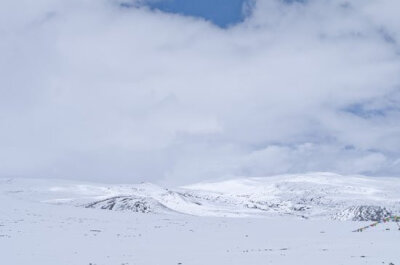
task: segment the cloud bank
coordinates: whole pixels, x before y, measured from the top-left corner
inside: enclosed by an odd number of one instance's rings
[[[117,0],[57,0],[17,1],[8,0],[0,2],[0,176],[47,177],[74,178],[114,182],[161,181],[169,183],[182,183],[229,176],[264,176],[272,174],[317,171],[399,176],[400,170],[400,18],[395,10],[400,10],[400,2],[392,0],[356,0],[352,1],[326,0],[299,2],[268,0],[255,1],[251,13],[244,22],[227,29],[222,29],[205,20],[160,12],[143,7],[123,8]]]

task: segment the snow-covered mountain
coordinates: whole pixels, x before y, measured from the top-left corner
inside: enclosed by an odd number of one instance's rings
[[[203,192],[209,197],[213,194],[213,199],[239,205],[245,208],[252,209],[254,214],[265,215],[292,215],[304,218],[328,218],[342,220],[378,220],[391,215],[400,214],[400,180],[395,178],[374,178],[362,176],[345,176],[329,173],[313,173],[301,175],[285,175],[263,178],[246,178],[213,183],[205,183],[192,185],[185,187],[188,191],[184,193],[197,195]]]
[[[400,178],[376,178],[360,176],[345,176],[329,173],[313,173],[298,175],[284,175],[260,178],[240,178],[216,182],[206,182],[170,189],[163,188],[149,183],[134,185],[103,185],[87,183],[73,183],[64,181],[13,179],[4,179],[0,181],[0,190],[3,194],[36,201],[57,204],[67,204],[81,207],[120,211],[127,211],[145,213],[177,213],[201,216],[238,217],[252,216],[257,217],[291,216],[301,218],[348,220],[362,221],[379,220],[392,215],[400,215]]]
[[[43,265],[114,264],[135,265],[180,264],[200,265],[207,264],[230,264],[234,265],[251,264],[280,264],[284,265],[301,264],[349,264],[353,265],[374,264],[400,264],[398,251],[399,227],[394,223],[384,223],[360,233],[351,233],[367,225],[356,220],[378,220],[397,212],[399,208],[399,179],[387,179],[317,173],[319,174],[291,175],[261,178],[241,178],[210,183],[199,183],[187,186],[169,189],[146,183],[134,185],[113,185],[54,180],[16,179],[0,179],[0,234],[1,264],[38,264]],[[242,217],[238,218],[219,218],[214,216]],[[345,222],[336,220],[355,220],[354,222]]]

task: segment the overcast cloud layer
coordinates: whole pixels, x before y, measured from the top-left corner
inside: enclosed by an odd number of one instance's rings
[[[374,175],[400,176],[400,96],[400,2],[396,0],[319,0],[289,4],[276,0],[257,0],[250,16],[242,23],[224,30],[204,20],[154,11],[144,8],[122,8],[116,0],[3,0],[0,5],[0,176],[55,177],[118,182],[156,181],[183,183],[229,176],[265,176],[270,174],[316,171],[328,171]]]

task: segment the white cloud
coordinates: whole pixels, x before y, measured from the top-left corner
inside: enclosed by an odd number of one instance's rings
[[[117,181],[159,180],[175,182],[184,182],[229,175],[264,175],[289,172],[314,171],[398,175],[400,151],[399,95],[400,75],[399,45],[400,23],[395,11],[399,4],[395,1],[340,1],[336,0],[310,1],[305,4],[286,4],[272,0],[257,0],[252,16],[241,24],[226,30],[218,28],[203,20],[156,12],[144,8],[120,9],[115,1],[71,0],[10,1],[0,2],[0,89],[0,175],[49,176]]]

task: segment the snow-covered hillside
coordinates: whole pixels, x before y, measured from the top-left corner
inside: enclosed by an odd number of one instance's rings
[[[202,216],[237,217],[253,216],[260,217],[291,216],[302,218],[371,221],[380,220],[391,215],[400,215],[400,179],[394,178],[375,178],[360,176],[345,176],[329,173],[314,173],[299,175],[285,175],[261,178],[242,178],[210,183],[201,183],[170,189],[163,188],[149,183],[133,185],[105,185],[86,183],[76,183],[57,181],[14,179],[2,180],[1,187],[3,193],[27,199],[56,204],[69,204],[81,207],[121,211],[128,211],[146,213],[177,213]]]
[[[329,173],[315,173],[302,175],[289,175],[261,178],[246,178],[213,183],[196,184],[185,187],[189,191],[184,194],[196,194],[206,193],[207,198],[212,196],[214,200],[220,200],[254,210],[252,214],[267,215],[292,215],[304,218],[327,218],[345,220],[377,220],[391,214],[398,214],[400,210],[400,180],[395,178],[373,178],[362,176],[345,176]]]
[[[212,183],[203,183],[172,189],[167,189],[147,183],[135,185],[108,185],[55,180],[0,179],[0,264],[29,265],[183,265],[241,265],[245,264],[258,265],[272,264],[287,265],[299,264],[318,265],[322,264],[333,265],[342,264],[351,265],[374,264],[395,265],[400,264],[399,246],[400,232],[396,223],[388,222],[359,233],[351,232],[368,224],[359,220],[379,219],[398,210],[399,183],[398,179],[382,179],[341,176],[330,174],[309,174],[298,176],[280,176],[268,178],[245,178]],[[227,218],[222,216],[237,217],[242,218]]]

